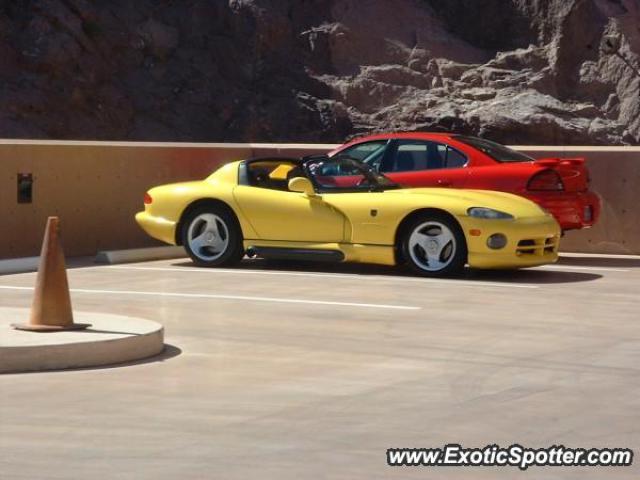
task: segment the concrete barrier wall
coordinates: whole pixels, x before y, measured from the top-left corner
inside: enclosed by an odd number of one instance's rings
[[[265,144],[200,144],[0,140],[0,258],[8,258],[38,255],[46,217],[53,214],[61,216],[65,250],[69,256],[93,255],[99,250],[134,248],[158,245],[138,228],[133,218],[134,213],[142,209],[143,193],[152,186],[165,183],[203,178],[222,163],[252,156],[277,155],[298,155],[327,152],[333,145]],[[592,187],[603,197],[603,215],[599,225],[588,231],[570,232],[563,243],[563,251],[640,254],[640,227],[636,189],[640,179],[640,147],[518,147],[533,156],[586,156],[593,179]],[[17,177],[19,173],[33,173],[33,203],[17,204]]]
[[[144,191],[155,185],[170,182],[202,178],[222,163],[252,155],[249,146],[216,146],[125,144],[77,142],[22,142],[4,141],[0,146],[0,258],[38,255],[47,215],[60,215],[65,252],[70,256],[93,255],[100,249],[122,249],[158,245],[139,229],[133,218],[134,213],[143,208]],[[17,204],[17,173],[33,173],[33,204]]]

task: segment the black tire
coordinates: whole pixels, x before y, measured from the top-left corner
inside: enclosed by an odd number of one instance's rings
[[[244,249],[242,232],[235,214],[228,208],[218,205],[206,205],[195,209],[188,213],[182,224],[181,239],[184,247],[189,256],[196,265],[206,267],[221,267],[235,265],[241,261],[245,253]],[[213,236],[214,240],[225,246],[223,247],[205,245],[198,249],[197,244],[189,239],[190,231],[192,236],[196,233],[196,229],[206,229],[199,234],[208,233],[207,228],[209,224],[204,218],[211,220],[215,216],[216,232]]]
[[[435,213],[419,216],[412,220],[403,230],[403,234],[399,240],[403,259],[413,272],[423,276],[439,277],[458,274],[462,272],[467,261],[467,247],[464,235],[458,223],[446,215]],[[438,231],[438,225],[447,228],[453,241],[446,241],[441,247],[437,260],[433,262],[431,266],[424,264],[429,262],[427,250],[420,245],[411,245],[412,235],[416,232],[427,235],[434,231]],[[442,237],[435,235],[434,240]],[[440,269],[438,263],[444,263]],[[445,233],[443,229],[440,229],[441,234]],[[433,248],[437,253],[438,246]]]

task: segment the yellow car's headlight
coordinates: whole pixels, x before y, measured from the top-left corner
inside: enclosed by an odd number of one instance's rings
[[[515,218],[510,214],[489,208],[483,207],[472,207],[467,210],[467,214],[471,217],[485,219],[501,219],[510,220]]]

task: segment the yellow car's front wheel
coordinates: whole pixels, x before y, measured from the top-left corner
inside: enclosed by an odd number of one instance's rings
[[[234,215],[226,209],[216,205],[200,207],[189,213],[182,226],[182,242],[188,254],[197,265],[208,267],[229,266],[239,262],[244,254],[241,230]]]
[[[442,276],[462,272],[467,259],[467,249],[464,235],[459,225],[453,220],[444,215],[429,214],[415,218],[405,230],[404,236],[401,240],[403,256],[410,268],[421,275],[428,276]]]

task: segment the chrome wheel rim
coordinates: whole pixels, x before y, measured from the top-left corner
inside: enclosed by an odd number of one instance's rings
[[[435,272],[439,271],[447,267],[454,259],[457,247],[456,241],[452,231],[445,224],[435,221],[427,221],[417,226],[410,235],[408,243],[409,253],[411,258],[418,267],[426,271]]]
[[[187,239],[191,250],[196,257],[204,261],[212,261],[217,259],[225,253],[229,244],[229,234],[228,229],[224,221],[217,215],[210,213],[203,213],[194,218],[190,224],[187,234]]]

